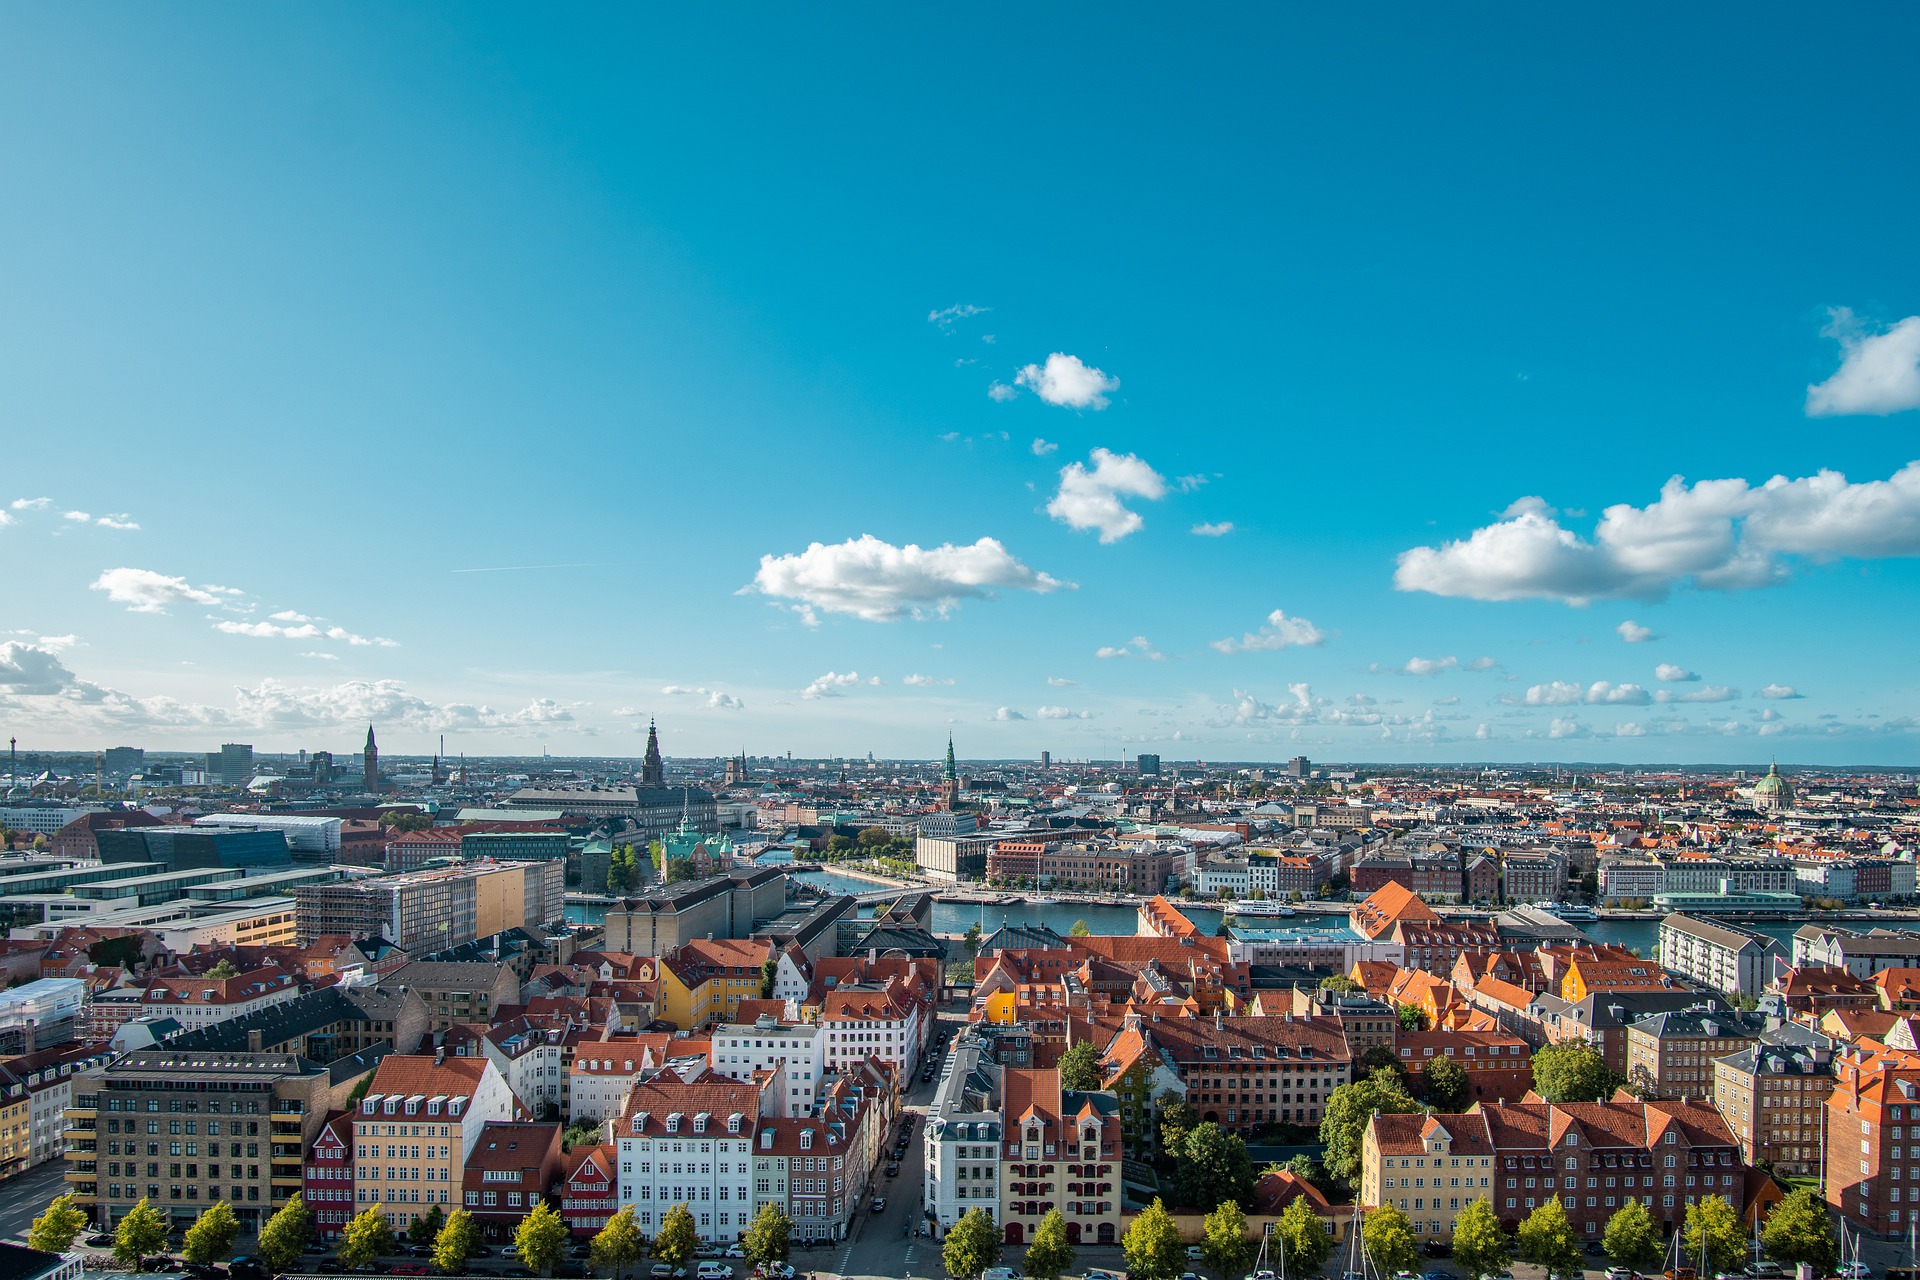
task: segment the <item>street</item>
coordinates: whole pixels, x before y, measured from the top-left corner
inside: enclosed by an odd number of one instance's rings
[[[55,1159],[0,1184],[0,1239],[24,1239],[33,1219],[41,1214],[52,1200],[66,1191],[64,1177],[67,1167],[67,1160]]]

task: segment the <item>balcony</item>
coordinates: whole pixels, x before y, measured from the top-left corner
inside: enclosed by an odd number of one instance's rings
[[[296,1121],[287,1123],[277,1119],[271,1124],[270,1135],[277,1137],[285,1137],[300,1138],[303,1133],[302,1125]]]
[[[303,1179],[299,1174],[285,1175],[276,1170],[270,1180],[271,1186],[276,1189],[275,1199],[283,1198],[277,1189],[287,1187],[288,1193],[301,1190],[303,1186]]]

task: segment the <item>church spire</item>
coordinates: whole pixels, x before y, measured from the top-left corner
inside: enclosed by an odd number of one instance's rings
[[[649,787],[664,787],[664,766],[658,742],[656,725],[650,718],[648,736],[641,775],[641,785]]]
[[[945,758],[944,779],[952,780],[957,778],[957,770],[953,739],[950,731]]]

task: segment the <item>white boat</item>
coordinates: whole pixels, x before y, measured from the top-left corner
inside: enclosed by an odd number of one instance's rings
[[[1036,896],[1025,899],[1029,905],[1042,906],[1060,905],[1060,899],[1050,896]]]
[[[1587,906],[1562,904],[1555,903],[1545,908],[1548,913],[1563,921],[1570,923],[1596,923],[1600,918],[1595,910]]]
[[[1232,914],[1239,916],[1253,916],[1276,917],[1293,915],[1293,911],[1277,901],[1260,899],[1234,900],[1227,909]]]

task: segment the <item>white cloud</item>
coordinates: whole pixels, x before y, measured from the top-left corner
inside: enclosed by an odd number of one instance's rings
[[[995,711],[991,718],[996,721],[1006,722],[1013,721],[1023,721],[1028,718],[1022,713],[1008,707],[1002,706]]]
[[[126,531],[138,531],[141,527],[138,523],[133,521],[125,512],[116,514],[99,516],[95,521],[96,525],[115,530]]]
[[[706,694],[707,690],[700,687],[685,686],[674,684],[669,684],[661,688],[660,693],[667,696],[685,696]]]
[[[303,615],[289,611],[273,617],[302,620],[283,624],[270,621],[246,622],[231,620],[215,620],[215,629],[223,633],[256,638],[277,638],[307,640],[324,638],[358,647],[398,647],[398,642],[386,637],[359,635],[337,625],[323,626]]]
[[[1734,700],[1740,697],[1739,691],[1725,686],[1704,686],[1700,689],[1683,692],[1677,692],[1670,690],[1661,690],[1656,695],[1656,701],[1663,703],[1713,703]]]
[[[1458,657],[1450,656],[1435,658],[1414,657],[1408,660],[1403,669],[1406,674],[1417,675],[1436,675],[1459,666]]]
[[[1611,705],[1646,705],[1652,700],[1647,690],[1640,685],[1629,683],[1615,684],[1605,681],[1598,681],[1591,685],[1584,696],[1584,701],[1590,704]]]
[[[1478,672],[1492,670],[1499,665],[1496,659],[1489,656],[1481,656],[1473,659],[1467,665],[1468,670]]]
[[[1099,369],[1086,365],[1076,356],[1057,352],[1049,355],[1044,365],[1030,364],[1021,369],[1014,382],[1032,391],[1048,404],[1079,409],[1103,410],[1109,405],[1108,394],[1118,389],[1120,383]]]
[[[1154,649],[1149,640],[1143,636],[1136,636],[1121,646],[1104,646],[1096,650],[1095,657],[1102,659],[1113,659],[1141,657],[1156,661],[1164,660],[1164,654]]]
[[[330,661],[338,661],[338,654],[322,651],[302,651],[298,656],[306,658]]]
[[[971,304],[957,304],[941,309],[930,310],[927,320],[944,331],[950,329],[959,320],[974,317],[988,312],[992,309]]]
[[[11,514],[4,510],[0,510],[0,529],[16,523],[15,519]]]
[[[1581,702],[1585,692],[1582,686],[1569,682],[1556,681],[1530,687],[1524,695],[1524,702],[1529,705],[1565,705]]]
[[[1193,535],[1205,537],[1223,537],[1234,531],[1235,525],[1230,521],[1212,523],[1204,522],[1193,525],[1190,530]]]
[[[1045,680],[1050,687],[1078,687],[1081,682],[1067,678],[1054,676],[1050,676]]]
[[[1549,737],[1555,739],[1588,737],[1591,733],[1586,726],[1572,719],[1557,717],[1551,720],[1549,728]]]
[[[1088,720],[1093,718],[1093,713],[1089,711],[1071,709],[1063,706],[1040,706],[1036,713],[1038,718],[1044,720]]]
[[[990,383],[987,394],[991,400],[1002,403],[1010,401],[1017,397],[1019,391],[1014,387],[997,380]]]
[[[1662,682],[1673,683],[1698,681],[1701,677],[1696,673],[1675,664],[1661,663],[1655,667],[1656,678]]]
[[[1537,498],[1515,507],[1507,518],[1439,547],[1417,547],[1400,554],[1394,580],[1397,589],[1484,600],[1550,599],[1578,605],[1606,597],[1658,598],[1683,581],[1707,589],[1746,589],[1782,582],[1790,572],[1789,556],[1816,560],[1920,556],[1920,462],[1912,462],[1886,480],[1851,483],[1834,470],[1793,480],[1779,475],[1756,487],[1741,479],[1701,481],[1690,486],[1677,475],[1662,487],[1660,498],[1642,509],[1621,503],[1605,509],[1591,541],[1562,526]]]
[[[923,674],[916,673],[905,676],[902,682],[905,686],[916,687],[932,687],[936,682],[934,678]]]
[[[88,523],[92,518],[89,512],[78,510],[69,510],[62,513],[62,518],[68,521],[78,523]]]
[[[1770,683],[1759,690],[1759,697],[1770,699],[1798,699],[1804,696],[1798,692],[1794,686],[1775,683]]]
[[[1030,447],[1033,455],[1043,457],[1049,455],[1057,451],[1060,446],[1056,443],[1047,441],[1045,439],[1036,437]]]
[[[1324,635],[1312,622],[1303,618],[1290,617],[1277,608],[1270,613],[1258,631],[1245,633],[1238,639],[1230,637],[1210,642],[1210,647],[1224,654],[1243,652],[1280,650],[1289,647],[1316,647],[1324,642]]]
[[[73,634],[63,635],[44,635],[37,637],[38,646],[57,653],[77,645],[79,641],[77,635]]]
[[[732,695],[717,691],[709,692],[706,704],[707,708],[722,710],[739,710],[744,709],[745,705],[743,701]]]
[[[1615,631],[1625,643],[1634,644],[1649,642],[1657,638],[1655,631],[1630,619],[1620,622]]]
[[[862,679],[857,672],[838,673],[830,671],[815,679],[801,694],[802,698],[813,699],[825,697],[839,696],[842,690],[862,684]]]
[[[963,598],[991,598],[998,590],[1021,590],[1045,593],[1074,586],[1021,564],[995,539],[983,537],[971,545],[944,544],[925,549],[913,544],[895,546],[868,535],[839,544],[812,543],[804,553],[763,557],[750,590],[801,603],[795,607],[810,624],[817,621],[813,610],[845,614],[870,621],[892,621],[907,617],[943,616]]]
[[[1840,367],[1826,382],[1807,387],[1806,412],[1811,416],[1858,414],[1884,415],[1920,407],[1920,315],[1903,319],[1881,334],[1870,333],[1849,308],[1833,308],[1824,335],[1838,340],[1843,355]]]
[[[169,606],[179,604],[220,605],[224,598],[242,594],[233,589],[213,586],[195,587],[182,578],[165,575],[150,570],[123,567],[106,570],[90,585],[91,589],[105,591],[112,602],[125,604],[130,612],[161,613]]]
[[[1128,496],[1154,501],[1166,496],[1166,480],[1135,454],[1117,454],[1098,446],[1091,452],[1092,470],[1076,460],[1061,470],[1059,489],[1046,508],[1048,515],[1076,530],[1097,529],[1101,543],[1112,543],[1142,528],[1144,520],[1120,501]]]
[[[13,500],[10,504],[11,510],[40,510],[49,507],[53,501],[47,497],[38,497],[36,498],[21,498]]]
[[[40,696],[58,694],[70,686],[74,679],[55,652],[47,648],[15,642],[0,643],[0,693]]]

